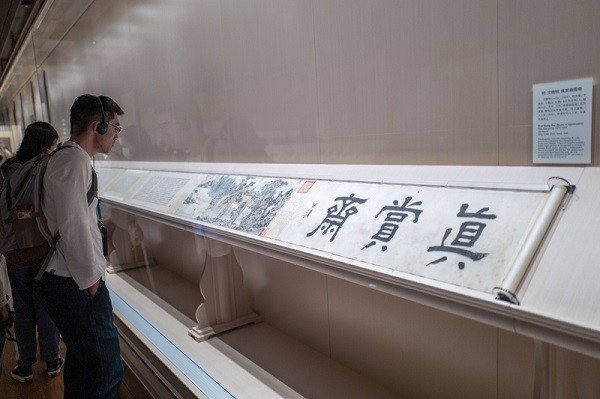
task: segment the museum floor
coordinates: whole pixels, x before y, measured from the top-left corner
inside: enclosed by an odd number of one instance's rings
[[[22,384],[10,377],[10,372],[15,365],[15,345],[11,342],[6,342],[3,360],[3,371],[0,377],[0,398],[5,399],[63,399],[63,373],[53,379],[46,376],[46,369],[43,362],[37,362],[33,367],[33,382]],[[123,385],[119,391],[118,399],[129,399],[133,397]],[[65,356],[65,347],[62,341],[60,347],[61,356]]]

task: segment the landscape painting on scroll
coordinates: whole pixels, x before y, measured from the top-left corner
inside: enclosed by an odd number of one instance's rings
[[[288,179],[244,176],[222,175],[209,175],[200,181],[175,212],[179,216],[190,219],[255,234],[259,234],[271,221],[281,207],[285,204],[301,181]]]

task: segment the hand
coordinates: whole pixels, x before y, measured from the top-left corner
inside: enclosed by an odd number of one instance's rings
[[[98,289],[99,288],[100,280],[97,281],[97,282],[92,285],[92,286],[87,289],[90,294],[90,295],[95,296]]]
[[[0,309],[1,320],[4,321],[6,321],[8,318],[8,311],[6,307],[4,306],[3,305]]]

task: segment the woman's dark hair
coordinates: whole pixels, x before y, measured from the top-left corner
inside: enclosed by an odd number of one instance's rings
[[[50,148],[54,142],[58,140],[59,136],[53,126],[46,122],[40,122],[42,121],[32,123],[26,127],[22,142],[15,156],[17,160],[22,163],[27,161],[35,157],[40,154],[45,150]]]

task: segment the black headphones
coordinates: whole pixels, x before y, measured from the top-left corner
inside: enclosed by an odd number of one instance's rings
[[[108,123],[105,119],[105,114],[103,105],[101,100],[100,97],[95,97],[97,98],[100,105],[100,108],[102,117],[102,121],[98,124],[96,128],[96,132],[101,135],[105,134],[108,130]]]

